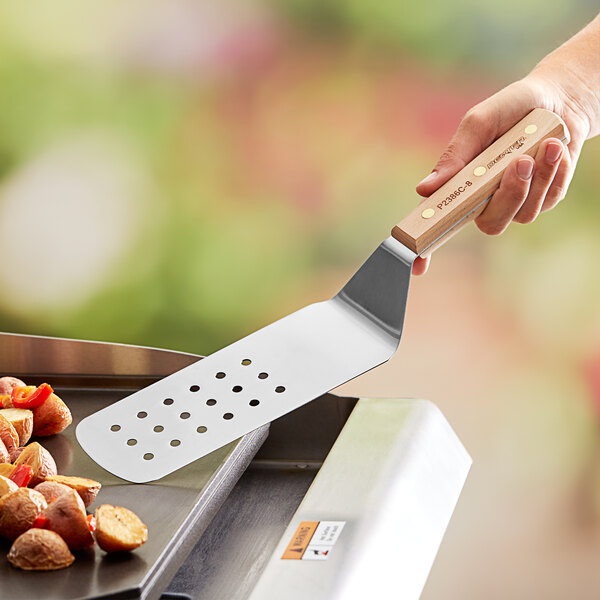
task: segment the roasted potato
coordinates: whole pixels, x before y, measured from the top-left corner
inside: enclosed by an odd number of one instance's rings
[[[25,570],[38,570],[45,571],[61,569],[70,566],[75,559],[64,540],[56,533],[50,530],[33,528],[20,535],[14,542],[8,554],[8,561],[15,567]]]
[[[9,453],[10,458],[10,462],[13,463],[18,459],[21,454],[25,449],[25,447],[17,447],[12,450]]]
[[[83,502],[75,490],[70,489],[48,505],[44,513],[47,519],[46,527],[59,534],[67,544],[71,550],[79,550],[88,547],[94,543],[94,539],[90,530],[87,520],[87,516]]]
[[[10,478],[16,469],[16,466],[12,464],[8,463],[0,463],[0,476],[3,476],[7,478]]]
[[[17,378],[8,376],[0,377],[0,396],[9,395],[11,394],[13,388],[18,387],[23,387],[27,385],[24,382]]]
[[[47,480],[40,483],[33,488],[42,494],[46,500],[48,504],[52,501],[56,499],[63,494],[70,491],[73,488],[55,481]]]
[[[11,492],[16,491],[19,489],[18,485],[7,477],[0,475],[0,498],[5,495]]]
[[[76,491],[82,499],[86,507],[90,505],[95,499],[101,488],[101,484],[97,481],[81,477],[74,477],[59,475],[52,475],[47,478],[47,482],[56,482],[68,486]]]
[[[48,436],[60,433],[70,425],[72,421],[72,417],[69,409],[63,401],[53,393],[41,406],[33,409],[33,434],[36,436]]]
[[[57,474],[57,468],[54,460],[49,451],[42,446],[38,442],[34,442],[25,447],[14,464],[16,465],[25,464],[30,465],[33,470],[33,476],[29,485],[33,487],[45,480],[49,477]]]
[[[11,408],[5,408],[0,410],[0,414],[9,420],[18,435],[19,439],[18,446],[25,446],[32,434],[33,428],[33,412],[27,409]]]
[[[4,444],[9,453],[10,454],[14,449],[19,447],[19,436],[17,432],[12,424],[4,415],[0,414],[0,439]]]
[[[31,527],[37,515],[46,509],[48,505],[43,495],[35,490],[27,488],[19,488],[17,491],[11,492],[0,498],[0,536],[13,540]]]
[[[142,545],[147,541],[148,531],[146,526],[135,513],[125,508],[105,504],[97,508],[95,512],[96,524],[95,534],[98,545],[106,552],[130,551]]]
[[[9,463],[11,462],[10,457],[10,455],[6,447],[2,441],[1,439],[0,442],[0,463]]]

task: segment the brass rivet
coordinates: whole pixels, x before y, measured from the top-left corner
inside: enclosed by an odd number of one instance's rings
[[[532,134],[536,132],[538,128],[537,127],[535,124],[531,124],[527,126],[526,126],[525,130],[524,130],[526,134]]]
[[[482,166],[481,166],[474,168],[473,174],[478,177],[483,175],[486,171],[486,167]]]
[[[435,212],[433,209],[429,208],[424,210],[423,210],[421,214],[422,218],[427,219],[431,218],[434,214]]]

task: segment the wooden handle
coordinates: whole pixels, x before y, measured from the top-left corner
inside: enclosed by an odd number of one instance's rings
[[[467,165],[463,169],[423,202],[396,226],[392,232],[392,236],[419,255],[426,256],[442,244],[461,228],[481,213],[498,187],[503,173],[507,167],[515,158],[524,154],[535,156],[540,143],[545,139],[555,137],[567,144],[569,140],[569,133],[562,119],[552,112],[544,109],[536,108]]]

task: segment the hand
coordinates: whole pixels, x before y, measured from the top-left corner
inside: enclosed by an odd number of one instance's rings
[[[564,198],[573,174],[584,141],[600,132],[600,99],[592,87],[568,68],[568,54],[576,52],[580,58],[580,48],[570,48],[566,45],[543,60],[529,76],[508,86],[468,111],[455,134],[430,175],[418,184],[416,190],[421,196],[428,197],[499,137],[536,107],[549,109],[561,117],[569,129],[571,140],[566,148],[557,138],[546,139],[540,146],[535,158],[522,156],[514,160],[503,176],[499,187],[482,213],[475,221],[480,230],[489,235],[497,235],[503,232],[511,222],[532,223],[540,213],[555,207]],[[429,259],[418,258],[413,267],[413,274],[420,275],[428,269]]]

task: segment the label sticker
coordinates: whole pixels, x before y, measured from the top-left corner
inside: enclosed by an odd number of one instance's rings
[[[344,521],[303,521],[299,525],[281,558],[283,559],[302,560],[326,560],[329,556],[331,550],[335,544],[346,522]]]

